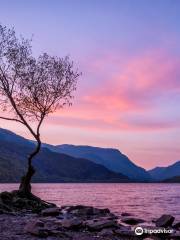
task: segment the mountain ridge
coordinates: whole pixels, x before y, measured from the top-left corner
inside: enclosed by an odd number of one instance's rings
[[[35,175],[33,178],[33,182],[129,182],[129,179],[124,175],[115,173],[109,170],[103,166],[92,162],[88,160],[79,158],[75,159],[72,157],[64,154],[53,152],[46,148],[42,148],[40,152],[37,156],[33,161],[33,164],[37,170]],[[34,144],[28,140],[13,133],[9,131],[1,130],[0,128],[0,182],[19,182],[21,177],[26,172],[27,158],[28,154],[33,150]],[[15,140],[17,135],[17,141]]]
[[[176,162],[166,167],[156,167],[148,171],[152,178],[155,178],[153,179],[160,181],[158,180],[163,180],[172,178],[178,176],[180,176],[180,161],[176,161]]]
[[[117,149],[113,148],[103,148],[84,145],[72,145],[67,144],[57,145],[52,146],[47,144],[44,144],[44,146],[49,148],[53,151],[54,151],[67,154],[74,157],[81,157],[102,165],[111,170],[115,172],[123,173],[131,179],[136,181],[144,180],[142,181],[147,181],[151,180],[151,178],[148,172],[143,168],[138,166],[130,160],[127,156],[122,153]]]
[[[54,145],[43,143],[41,153],[37,157],[37,159],[42,158],[41,157],[46,159],[46,163],[50,168],[50,161],[45,157],[45,153],[52,153],[48,156],[51,158],[56,158],[55,163],[58,168],[60,168],[60,160],[56,160],[59,158],[66,159],[66,162],[71,156],[70,162],[71,166],[69,171],[65,166],[65,161],[64,164],[64,170],[67,171],[65,175],[67,175],[65,181],[69,181],[71,182],[76,181],[85,181],[89,182],[94,181],[100,181],[109,182],[105,179],[95,179],[98,177],[93,175],[93,179],[81,179],[80,175],[77,177],[80,179],[74,178],[70,173],[71,177],[68,179],[68,171],[72,172],[71,171],[74,164],[80,168],[84,164],[91,164],[91,171],[94,167],[97,169],[97,165],[101,167],[100,171],[106,172],[109,177],[109,173],[119,174],[122,181],[141,182],[156,182],[161,181],[175,177],[180,175],[180,161],[177,162],[167,167],[156,167],[148,171],[138,166],[132,162],[129,158],[116,148],[104,148],[96,147],[85,145],[77,145],[70,144]],[[0,128],[0,180],[2,183],[3,178],[9,181],[17,181],[18,175],[19,174],[19,178],[25,170],[26,160],[28,152],[30,152],[34,146],[35,142],[27,139],[6,129]],[[126,169],[123,169],[122,164],[126,167],[133,169],[134,173],[132,174],[136,174],[140,170],[140,174],[144,173],[152,177],[133,178],[131,174],[127,174]],[[34,177],[35,181],[45,181],[45,177],[41,177],[46,173],[40,170],[39,176]],[[16,173],[14,176],[10,177],[10,171],[8,168],[8,164],[13,166]],[[52,181],[64,181],[63,178],[59,178],[56,175],[57,179]],[[117,170],[117,161],[119,165],[121,162],[121,168]],[[8,153],[8,147],[12,150],[10,155]],[[43,167],[44,162],[39,160]],[[110,182],[117,180],[113,179],[109,179]],[[36,163],[39,169],[41,166]],[[168,173],[169,169],[171,170],[171,174]],[[54,153],[59,154],[54,157]],[[117,174],[113,176],[117,179]],[[22,148],[21,152],[17,151]],[[84,149],[89,151],[83,152]],[[63,172],[59,172],[60,176]],[[74,154],[74,149],[77,151]],[[111,165],[115,163],[114,167]],[[97,164],[92,166],[93,163]],[[71,151],[68,151],[70,147]],[[3,149],[4,145],[6,147]],[[55,173],[57,170],[55,168]],[[24,159],[22,162],[22,158]],[[98,174],[97,170],[96,173]]]

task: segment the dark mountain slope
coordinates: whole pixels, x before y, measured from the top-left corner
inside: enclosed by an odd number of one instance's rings
[[[169,178],[162,181],[162,182],[167,183],[180,183],[180,176],[174,176],[176,177]]]
[[[12,142],[18,144],[29,146],[34,146],[34,143],[32,141],[28,140],[23,137],[18,135],[13,132],[6,129],[0,128],[0,140],[3,141],[9,142],[12,143]]]
[[[129,179],[124,175],[115,173],[100,165],[85,159],[74,159],[73,157],[63,154],[53,152],[48,149],[43,148],[38,156],[34,160],[34,164],[37,170],[37,172],[32,181],[39,182],[125,182]],[[23,138],[12,133],[12,137],[13,141],[11,143],[10,133],[12,132],[8,132],[8,137],[4,136],[5,132],[1,135],[1,130],[0,132],[0,182],[19,182],[20,178],[25,171],[27,162],[27,156],[32,150],[34,146],[31,142],[27,141]],[[16,139],[16,135],[17,137],[17,142]]]
[[[177,162],[167,167],[157,167],[151,170],[149,170],[150,175],[156,180],[163,180],[174,177],[179,176],[180,176],[180,161],[177,161]]]
[[[131,161],[130,162],[129,158],[116,149],[107,148],[103,148],[87,146],[77,146],[65,144],[63,145],[54,146],[50,145],[44,145],[53,151],[64,153],[77,158],[83,158],[88,159],[96,163],[100,164],[104,166],[110,170],[119,173],[121,173],[127,176],[131,179],[141,181],[147,181],[151,179],[151,178],[148,172],[144,169],[136,165]]]

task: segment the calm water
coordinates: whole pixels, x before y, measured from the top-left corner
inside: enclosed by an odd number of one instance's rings
[[[151,220],[158,217],[162,214],[171,214],[176,217],[176,220],[180,221],[180,184],[121,184],[116,184],[111,184],[33,184],[33,192],[45,200],[56,203],[58,206],[65,205],[73,205],[78,204],[91,205],[97,207],[105,208],[109,208],[113,212],[119,215],[122,212],[128,212],[132,213],[136,216],[144,218],[150,221]],[[11,190],[17,189],[18,185],[16,184],[0,184],[0,191]]]

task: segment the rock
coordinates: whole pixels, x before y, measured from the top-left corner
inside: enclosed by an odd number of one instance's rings
[[[94,213],[93,208],[89,207],[85,207],[87,208],[76,209],[72,211],[71,212],[71,213],[79,216],[83,216],[94,215]]]
[[[127,224],[132,225],[137,225],[137,224],[145,222],[145,220],[139,218],[131,217],[125,217],[127,218],[122,218],[121,221]]]
[[[11,202],[13,197],[12,193],[8,192],[4,191],[6,192],[2,192],[0,193],[0,197],[2,201],[2,202],[7,203]]]
[[[115,230],[114,231],[115,235],[123,237],[123,236],[127,237],[131,237],[135,236],[134,230],[133,232],[131,229],[131,227],[123,226],[119,226],[121,227]]]
[[[54,208],[48,208],[41,211],[42,216],[58,216],[60,213],[60,209],[56,207]]]
[[[98,219],[101,220],[117,220],[118,218],[118,217],[114,215],[109,215],[109,214],[106,216],[101,216],[98,218],[93,218],[96,222]]]
[[[74,206],[64,206],[61,208],[66,209],[67,212],[71,212],[75,210],[88,209],[93,207],[90,207],[82,205],[76,205]]]
[[[27,226],[26,224],[24,231],[25,229],[25,232],[29,233],[36,236],[42,237],[46,237],[48,236],[48,232],[44,229],[44,223],[42,221],[36,220],[38,221],[34,221],[27,223]]]
[[[61,221],[61,223],[62,227],[70,229],[76,229],[81,227],[82,223],[83,222],[79,219],[77,218],[74,218],[70,219],[65,219]]]
[[[65,232],[63,232],[58,229],[59,230],[48,230],[48,235],[51,236],[49,239],[50,240],[62,239],[63,240],[64,238],[67,239],[66,237],[69,235]]]
[[[44,227],[44,222],[43,222],[39,220],[35,220],[37,221],[34,221],[27,223],[26,227],[25,225],[25,230],[30,230],[31,228],[38,227]]]
[[[113,220],[101,219],[94,219],[92,220],[88,220],[84,222],[84,225],[90,230],[94,231],[98,230],[102,230],[103,228],[116,227],[117,227],[117,221]]]
[[[0,203],[0,214],[7,213],[8,212],[12,212],[12,208],[11,210],[10,206],[8,206],[2,203]]]
[[[178,223],[175,223],[172,227],[176,229],[180,229],[180,222],[176,222]]]
[[[107,208],[102,209],[94,208],[93,207],[93,212],[95,215],[98,214],[96,215],[101,214],[109,214],[110,212],[111,211]]]
[[[180,231],[175,231],[177,232],[172,232],[174,233],[170,234],[170,238],[171,240],[174,239],[180,239]]]
[[[112,229],[102,229],[101,232],[98,233],[99,236],[104,236],[104,237],[108,236],[112,236],[114,233]]]
[[[158,219],[157,219],[155,223],[157,227],[168,227],[172,226],[173,221],[174,223],[175,218],[171,215],[163,215]]]
[[[108,214],[110,213],[109,209],[105,208],[107,209],[100,209],[89,206],[77,205],[78,206],[64,207],[67,211],[69,213],[75,214],[78,215],[103,215]]]

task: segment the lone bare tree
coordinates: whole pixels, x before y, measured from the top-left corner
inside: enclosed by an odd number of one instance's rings
[[[31,40],[27,40],[21,37],[17,38],[14,29],[9,29],[1,25],[0,26],[0,108],[4,113],[0,118],[5,120],[17,122],[24,125],[29,131],[37,142],[37,144],[34,150],[28,157],[28,167],[26,175],[22,178],[19,191],[26,195],[31,194],[31,179],[35,172],[35,170],[32,164],[32,159],[37,155],[40,150],[41,146],[40,128],[45,118],[59,108],[61,108],[65,105],[71,105],[73,96],[72,94],[76,89],[77,80],[80,74],[77,70],[74,70],[74,66],[68,57],[62,58],[50,56],[46,53],[42,54],[37,58],[33,57],[32,52]],[[32,122],[36,121],[36,128],[32,127]]]

